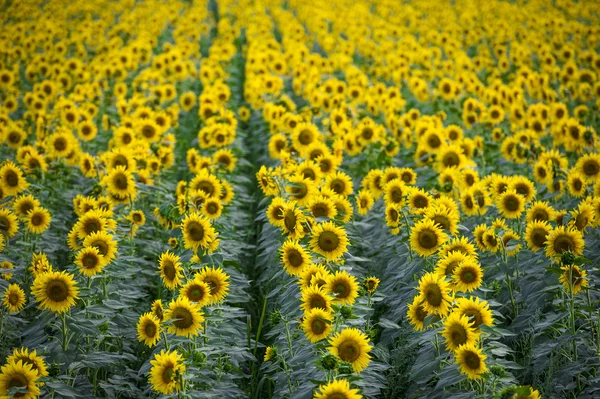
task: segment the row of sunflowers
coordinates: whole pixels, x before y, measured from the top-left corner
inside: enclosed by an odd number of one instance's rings
[[[594,2],[552,1],[361,1],[305,2],[297,0],[171,0],[74,2],[27,0],[1,3],[3,31],[0,35],[0,183],[0,398],[156,397],[345,398],[592,397],[600,392],[600,293],[595,282],[600,258],[600,144],[598,136],[600,98],[599,7]]]

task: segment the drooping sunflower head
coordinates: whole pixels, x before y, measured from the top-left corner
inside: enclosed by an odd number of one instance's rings
[[[32,291],[41,309],[50,310],[55,313],[63,313],[68,311],[75,303],[78,298],[79,290],[75,281],[72,275],[64,271],[60,272],[56,271],[51,271],[38,275],[35,279],[32,287]]]
[[[228,294],[230,282],[228,281],[230,277],[221,268],[217,268],[206,266],[198,273],[197,278],[201,281],[205,282],[210,288],[210,303],[213,304],[222,302]]]
[[[380,283],[380,279],[375,277],[368,277],[364,282],[363,284],[366,290],[371,294],[375,292],[378,287]]]
[[[576,265],[568,265],[560,267],[563,272],[559,278],[559,280],[567,292],[573,295],[577,294],[584,288],[588,286],[587,272],[583,269]]]
[[[358,373],[367,367],[371,358],[369,354],[371,350],[368,337],[358,329],[354,328],[344,328],[341,332],[330,338],[329,342],[330,344],[329,351],[342,361],[350,363],[353,367],[354,371]]]

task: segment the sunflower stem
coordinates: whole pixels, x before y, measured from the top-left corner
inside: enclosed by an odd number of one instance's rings
[[[62,346],[63,352],[67,352],[66,351],[68,347],[68,338],[67,340],[68,333],[66,317],[66,313],[61,313],[62,329]]]
[[[166,332],[163,330],[162,332],[163,336],[164,344],[167,351],[171,350],[170,349],[168,342],[168,340]]]
[[[293,352],[292,345],[291,336],[287,319],[284,319],[284,323],[286,334],[286,339],[288,343],[289,352],[290,354],[290,358],[293,358]]]
[[[512,285],[508,272],[505,273],[507,286],[509,292],[512,308],[514,316],[515,318],[518,314],[518,312],[513,292]]]
[[[258,344],[262,330],[262,328],[266,312],[267,304],[267,297],[265,296],[263,301],[263,305],[260,318],[258,327],[256,337],[253,354],[256,356],[256,353]]]

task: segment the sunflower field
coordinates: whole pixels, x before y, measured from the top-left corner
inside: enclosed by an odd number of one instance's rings
[[[312,0],[0,0],[0,398],[287,398],[291,399],[428,398],[600,398],[600,2],[579,0]]]

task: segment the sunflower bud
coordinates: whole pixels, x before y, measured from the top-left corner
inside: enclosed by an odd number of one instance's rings
[[[333,370],[337,367],[338,363],[337,359],[334,355],[330,354],[325,354],[321,359],[321,363],[322,367],[326,370]]]

